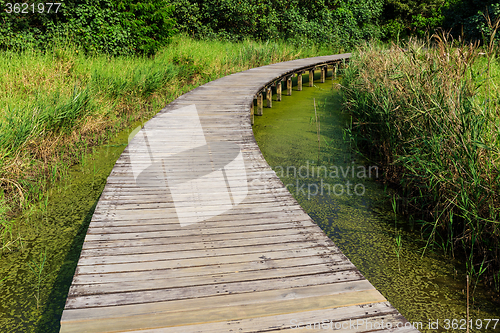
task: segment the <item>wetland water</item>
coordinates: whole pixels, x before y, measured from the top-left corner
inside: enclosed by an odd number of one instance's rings
[[[0,259],[0,333],[32,332],[55,333],[59,332],[59,323],[68,292],[79,257],[86,231],[98,199],[106,183],[107,178],[115,163],[127,144],[130,130],[121,131],[109,144],[96,148],[94,153],[82,156],[80,164],[70,167],[65,181],[56,183],[43,197],[33,211],[22,216],[23,244],[20,249],[13,248],[13,251],[2,251]],[[136,123],[131,129],[140,124]]]
[[[390,203],[389,196],[377,179],[380,175],[375,167],[367,164],[351,152],[349,142],[343,130],[351,119],[340,112],[340,97],[337,90],[333,89],[336,83],[329,78],[326,83],[309,87],[305,83],[302,91],[293,91],[292,96],[283,95],[281,103],[274,101],[271,109],[265,108],[263,116],[255,117],[254,134],[265,159],[304,209],[372,284],[411,322],[421,323],[418,329],[423,332],[465,331],[466,305],[465,276],[459,265],[436,253],[426,252],[422,258],[422,249],[425,244],[420,238],[419,229],[412,231],[407,222],[397,220]],[[475,295],[474,307],[470,307],[471,332],[500,332],[500,321],[493,330],[495,322],[491,321],[486,330],[487,319],[500,319],[500,310],[486,299],[479,287]],[[401,241],[398,246],[397,233]],[[314,107],[314,99],[316,103],[316,115]],[[321,145],[318,150],[318,137]]]

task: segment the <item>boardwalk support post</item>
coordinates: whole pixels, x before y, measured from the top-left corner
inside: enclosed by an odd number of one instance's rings
[[[327,72],[327,68],[326,66],[322,66],[321,69],[321,83],[325,83],[326,73]]]
[[[309,70],[309,87],[313,87],[314,83],[314,68]]]
[[[261,116],[263,115],[263,94],[261,93],[260,92],[257,96],[257,110],[256,115]]]
[[[254,100],[252,100],[251,105],[250,111],[250,115],[251,125],[254,125]]]
[[[297,89],[298,91],[302,91],[302,76],[303,72],[297,72]]]
[[[269,108],[273,107],[272,106],[272,88],[270,85],[266,90],[266,99],[267,103],[266,107]]]
[[[290,96],[292,95],[292,79],[290,75],[288,78],[287,76],[287,95]]]
[[[281,101],[282,93],[282,85],[281,80],[277,82],[276,87],[277,97],[277,101]]]

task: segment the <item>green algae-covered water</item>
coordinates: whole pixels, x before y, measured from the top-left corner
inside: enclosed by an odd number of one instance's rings
[[[42,199],[40,205],[32,214],[21,215],[23,232],[22,245],[20,249],[11,251],[4,250],[0,255],[0,332],[35,332],[46,333],[59,332],[59,323],[68,292],[79,257],[85,234],[96,204],[105,185],[106,180],[116,161],[127,144],[129,131],[120,132],[108,145],[98,148],[93,154],[83,157],[81,164],[70,168],[65,182],[55,184]]]
[[[465,276],[458,263],[428,250],[422,258],[422,249],[425,245],[417,230],[412,231],[408,223],[398,220],[391,207],[389,193],[377,180],[381,175],[375,166],[371,166],[351,152],[349,141],[344,131],[350,121],[349,117],[340,112],[340,96],[334,88],[335,83],[330,79],[325,83],[309,87],[305,84],[302,91],[293,91],[292,96],[283,95],[282,102],[273,102],[273,108],[264,110],[264,116],[255,117],[254,133],[258,144],[267,161],[299,203],[314,220],[366,277],[400,312],[422,332],[466,331],[466,287]],[[470,307],[470,332],[500,332],[500,309],[489,301],[485,293],[478,287]]]

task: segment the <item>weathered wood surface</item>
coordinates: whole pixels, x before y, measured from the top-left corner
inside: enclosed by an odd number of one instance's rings
[[[251,127],[253,116],[263,113],[263,93],[272,96],[271,85],[276,86],[277,98],[281,100],[281,81],[287,81],[287,95],[291,94],[291,75],[322,67],[322,80],[324,66],[350,57],[345,54],[292,61],[257,68],[225,77],[206,84],[180,97],[165,107],[136,134],[113,168],[89,226],[61,322],[61,332],[163,332],[167,333],[222,332],[258,332],[293,331],[299,327],[311,332],[340,329],[344,332],[418,332],[412,328],[395,326],[406,321],[362,275],[300,207],[265,161],[254,139]]]

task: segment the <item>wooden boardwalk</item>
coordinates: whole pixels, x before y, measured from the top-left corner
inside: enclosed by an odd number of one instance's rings
[[[222,332],[322,332],[334,330],[345,332],[419,332],[413,328],[401,327],[406,321],[366,279],[300,207],[265,161],[254,139],[252,128],[255,98],[259,101],[254,113],[262,113],[263,96],[273,84],[278,97],[283,81],[285,88],[291,76],[317,67],[321,70],[350,57],[346,54],[290,61],[252,69],[210,82],[180,97],[165,107],[135,135],[111,172],[90,224],[61,321],[61,332],[163,332],[167,333]]]

